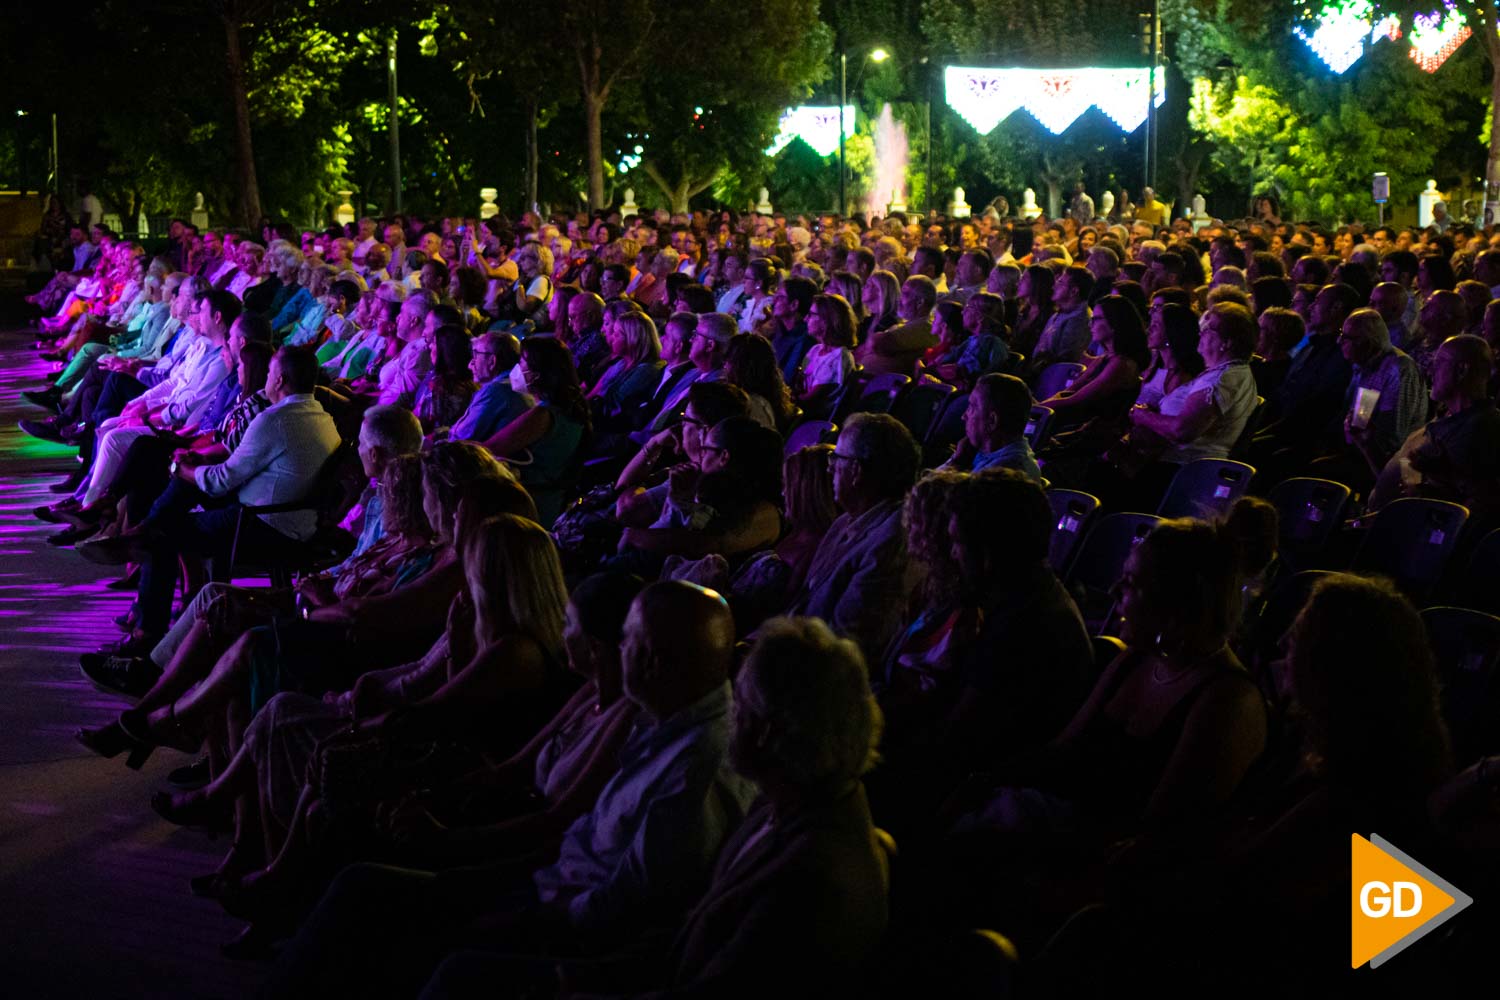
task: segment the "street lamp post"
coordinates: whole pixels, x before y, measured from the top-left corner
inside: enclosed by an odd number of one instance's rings
[[[839,200],[838,215],[843,216],[847,210],[845,152],[845,118],[844,111],[847,100],[847,52],[842,46],[839,53],[840,61],[839,121]],[[882,47],[875,47],[866,53],[855,82],[858,88],[865,67],[870,60],[879,63],[889,58],[889,52]]]
[[[847,212],[845,155],[845,121],[844,117],[847,98],[846,91],[846,78],[847,58],[846,53],[841,47],[840,54],[839,130],[839,193],[838,216],[843,217]]]

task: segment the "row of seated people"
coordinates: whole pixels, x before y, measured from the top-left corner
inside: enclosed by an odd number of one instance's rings
[[[797,857],[820,844],[780,842],[778,812],[849,799],[870,764],[874,733],[832,737],[873,693],[887,718],[882,764],[868,776],[874,816],[912,856],[897,866],[895,926],[997,926],[1047,975],[1079,974],[1061,955],[1098,930],[1053,936],[1068,916],[1103,898],[1123,926],[1155,904],[1139,887],[1161,872],[1202,889],[1193,906],[1219,917],[1244,881],[1261,889],[1262,916],[1298,884],[1329,885],[1336,864],[1277,882],[1257,874],[1277,857],[1329,858],[1348,828],[1402,829],[1427,838],[1426,795],[1483,792],[1483,767],[1453,783],[1427,646],[1411,606],[1386,584],[1338,576],[1310,598],[1278,684],[1247,674],[1231,649],[1244,623],[1242,589],[1274,562],[1274,524],[1263,503],[1247,502],[1223,525],[1168,521],[1133,552],[1121,575],[1122,653],[1101,670],[1076,606],[1046,562],[1053,519],[1039,480],[1069,463],[1032,455],[1024,431],[1033,389],[1015,375],[971,369],[963,440],[945,469],[918,479],[924,457],[911,430],[889,414],[854,414],[829,443],[783,453],[796,414],[779,350],[796,324],[742,331],[733,315],[674,309],[659,340],[648,312],[574,292],[561,313],[582,323],[550,334],[495,317],[478,333],[421,289],[398,297],[383,285],[366,300],[393,326],[391,364],[465,346],[477,387],[448,431],[412,411],[435,371],[415,384],[331,374],[310,343],[271,349],[270,321],[212,287],[179,311],[196,353],[236,367],[236,401],[263,400],[215,441],[180,447],[154,405],[102,419],[76,510],[106,510],[123,528],[77,547],[100,562],[139,562],[138,603],[125,642],[84,662],[95,682],[140,699],[112,725],[79,734],[91,749],[139,764],[155,746],[209,750],[211,785],[152,803],[174,821],[238,827],[223,868],[193,885],[252,922],[236,954],[288,939],[275,977],[282,993],[361,981],[369,992],[416,992],[448,950],[482,947],[444,963],[429,989],[460,996],[506,976],[556,985],[555,960],[570,959],[562,989],[613,993],[666,984],[756,993],[792,938],[823,983],[869,973],[886,924],[885,853],[866,816],[829,860]],[[1243,304],[1215,300],[1193,326],[1203,370],[1182,381],[1183,410],[1126,411],[1171,447],[1233,448],[1253,411],[1255,321]],[[1440,344],[1432,395],[1441,412],[1416,430],[1435,460],[1405,458],[1398,493],[1493,482],[1494,449],[1454,449],[1444,428],[1487,412],[1491,356],[1483,339],[1463,334]],[[298,506],[340,451],[357,452],[366,489],[347,521],[359,540],[348,559],[287,591],[227,587],[237,550],[301,565],[341,505]],[[1129,348],[1145,300],[1113,282],[1088,321],[1089,372],[1060,398],[1084,395]],[[846,660],[863,683],[838,698],[769,680],[764,663]],[[1411,724],[1396,794],[1382,769],[1328,767],[1329,755],[1358,762],[1389,712]],[[1143,471],[1191,460],[1163,449],[1130,466],[1075,454],[1108,503],[1125,506]],[[799,903],[763,922],[739,912],[767,876]],[[604,461],[611,483],[558,519],[585,461]],[[618,954],[645,927],[686,929],[670,953]],[[851,299],[821,292],[808,304],[809,328],[844,323]],[[650,396],[632,406],[607,400],[608,386],[646,364]],[[185,580],[182,613],[170,615],[180,565],[203,555],[220,583]],[[580,380],[584,342],[596,317],[612,361]],[[1328,936],[1311,911],[1284,943],[1299,958]],[[901,293],[909,317],[932,305],[937,283],[919,275]],[[1347,651],[1338,630],[1365,616],[1391,629]],[[728,714],[736,638],[754,644],[735,681],[735,698],[765,709]],[[1194,306],[1158,289],[1163,334]],[[435,878],[347,864],[359,860],[456,872]],[[755,753],[784,745],[803,755],[781,772]],[[1144,967],[1178,960],[1155,949],[1120,949]],[[781,614],[819,619],[848,646],[807,623],[767,624]],[[1081,296],[1081,274],[1063,271],[1063,306]],[[803,299],[789,276],[770,315]],[[945,375],[922,354],[910,355],[910,375]],[[1342,715],[1367,669],[1357,723]],[[1250,819],[1285,817],[1268,843]],[[758,789],[771,813],[742,821]],[[318,349],[356,336],[325,328]],[[1195,952],[1210,970],[1224,943]],[[268,358],[262,387],[246,361]],[[1043,341],[1032,355],[1067,360]]]

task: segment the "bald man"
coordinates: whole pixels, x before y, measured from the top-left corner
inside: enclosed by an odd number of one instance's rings
[[[559,956],[623,948],[646,931],[674,929],[707,886],[720,847],[741,823],[758,790],[731,767],[727,752],[732,726],[732,695],[728,678],[734,648],[734,625],[727,603],[715,592],[677,581],[647,587],[636,599],[625,624],[622,652],[625,694],[643,709],[620,754],[620,769],[598,796],[594,809],[566,830],[556,862],[534,871],[517,858],[486,874],[472,869],[439,876],[376,865],[355,865],[341,873],[279,959],[266,995],[415,995],[447,950],[465,941],[500,951]]]

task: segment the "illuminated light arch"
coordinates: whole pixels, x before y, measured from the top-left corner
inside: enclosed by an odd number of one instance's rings
[[[787,109],[781,118],[778,133],[765,155],[774,156],[796,138],[800,138],[820,156],[829,156],[839,148],[839,107],[806,105]],[[855,126],[855,109],[853,105],[845,105],[843,119],[844,123],[843,130],[845,139],[853,135]]]
[[[1292,31],[1336,73],[1342,74],[1363,56],[1367,44],[1373,45],[1383,39],[1397,42],[1402,36],[1401,20],[1392,14],[1375,22],[1372,0],[1332,0],[1316,10],[1311,4],[1302,4],[1302,14],[1315,25],[1311,31],[1299,26]],[[1464,16],[1450,0],[1444,0],[1443,8],[1413,17],[1409,32],[1410,42],[1409,56],[1424,72],[1435,72],[1472,34]]]
[[[1024,109],[1053,134],[1061,134],[1091,107],[1096,107],[1125,132],[1135,131],[1147,118],[1151,73],[1150,68],[1072,68],[1056,69],[951,67],[945,68],[945,93],[948,104],[981,134],[987,134],[1017,110]],[[1155,105],[1160,106],[1165,99],[1164,74],[1158,72],[1155,83]]]
[[[1409,54],[1413,61],[1426,72],[1433,73],[1470,37],[1472,31],[1462,13],[1457,10],[1452,3],[1447,3],[1445,11],[1413,16],[1410,34],[1411,46]]]

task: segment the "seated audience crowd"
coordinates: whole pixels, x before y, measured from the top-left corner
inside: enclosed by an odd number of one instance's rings
[[[796,217],[664,213],[365,220],[324,231],[207,232],[177,222],[155,254],[100,227],[73,231],[71,265],[32,297],[53,379],[23,394],[46,413],[20,422],[26,434],[76,447],[78,463],[35,516],[61,528],[48,542],[114,567],[135,603],[81,665],[91,682],[134,703],[80,742],[137,770],[158,746],[193,755],[149,804],[171,822],[232,833],[224,863],[185,886],[246,920],[226,955],[273,961],[267,996],[912,995],[1098,992],[1132,980],[1213,986],[1231,966],[1248,984],[1334,979],[1342,963],[1349,833],[1379,831],[1478,896],[1495,863],[1497,715],[1443,694],[1452,666],[1429,643],[1418,607],[1465,603],[1468,556],[1500,521],[1500,233],[1270,224],[1141,221]]]

